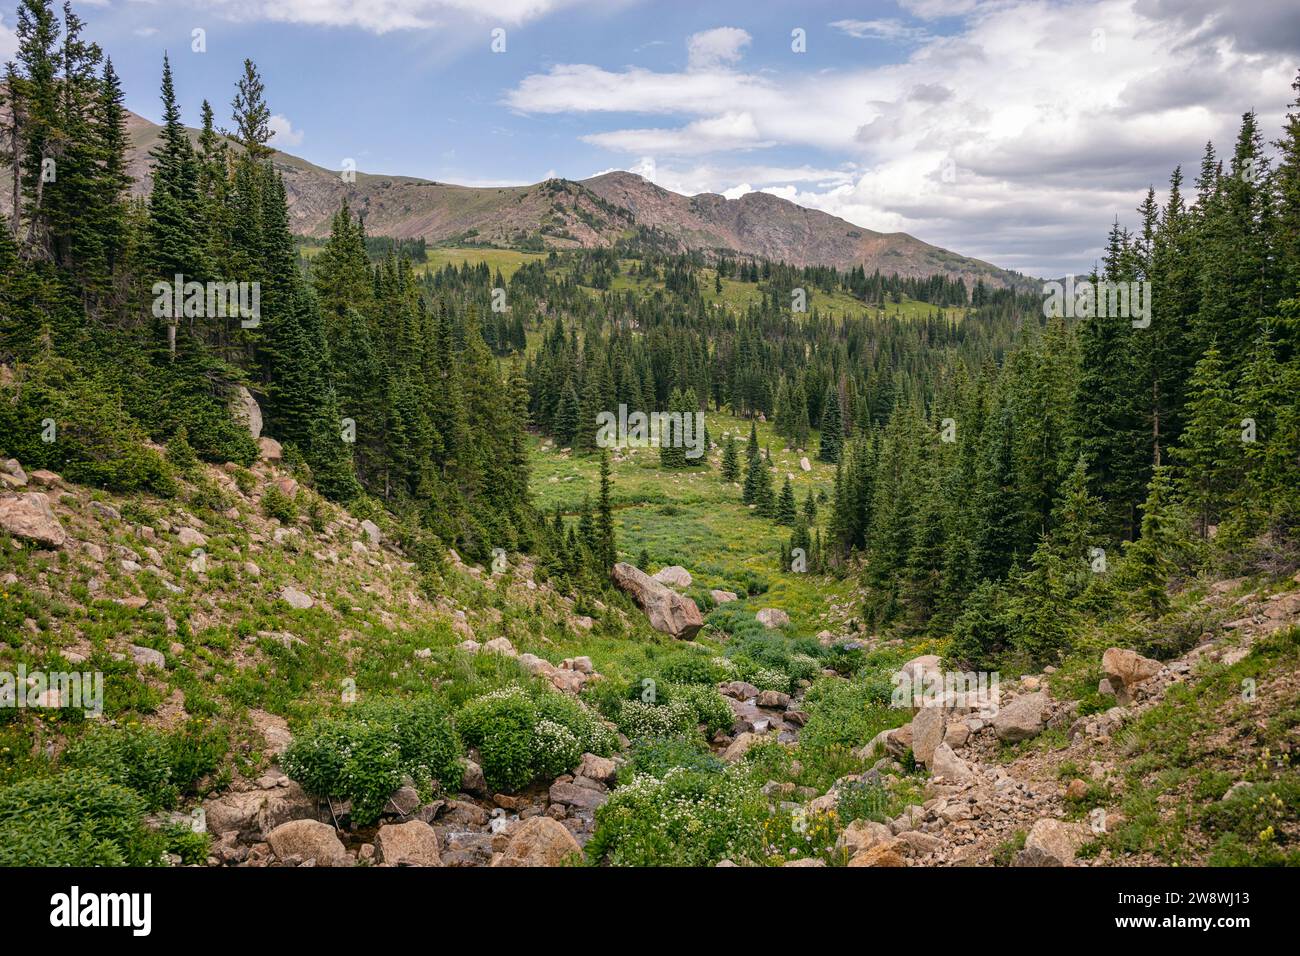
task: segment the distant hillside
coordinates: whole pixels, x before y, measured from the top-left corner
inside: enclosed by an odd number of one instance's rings
[[[473,243],[539,249],[596,248],[635,236],[639,229],[654,229],[656,241],[674,251],[702,250],[783,261],[798,265],[825,265],[912,276],[946,275],[972,281],[979,277],[993,287],[1030,286],[1028,277],[928,244],[906,233],[879,233],[766,193],[751,193],[733,201],[717,194],[679,195],[628,172],[612,172],[581,181],[555,179],[520,187],[468,187],[408,177],[358,173],[350,184],[337,173],[287,153],[277,152],[275,162],[284,177],[293,229],[303,235],[324,236],[343,198],[364,213],[370,234],[406,238],[423,237],[431,243]],[[149,191],[150,153],[161,127],[137,115],[129,114],[130,166],[138,194]],[[7,211],[8,189],[0,191],[0,209]]]

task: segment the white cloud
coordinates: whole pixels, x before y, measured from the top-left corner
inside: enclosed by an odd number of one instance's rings
[[[140,27],[133,30],[134,35],[145,38],[157,35],[158,31],[155,27]]]
[[[897,19],[857,20],[848,19],[831,22],[830,26],[850,36],[860,39],[877,39],[891,42],[918,41],[928,37],[927,31],[922,28],[909,26]]]
[[[237,20],[265,20],[318,26],[357,27],[379,34],[395,30],[430,28],[449,18],[466,18],[493,25],[516,26],[541,18],[560,8],[573,5],[582,0],[211,0],[210,6]]]
[[[16,34],[4,21],[4,17],[0,14],[0,63],[9,60],[17,53],[18,45]]]
[[[687,45],[689,67],[694,70],[707,70],[732,65],[740,60],[742,50],[752,42],[752,36],[743,29],[732,27],[721,27],[694,34],[688,38]]]
[[[585,134],[584,140],[629,155],[656,154],[660,184],[685,192],[763,189],[881,231],[903,230],[943,246],[1036,274],[1056,274],[1090,267],[1115,213],[1126,219],[1149,183],[1160,186],[1176,163],[1192,172],[1207,139],[1229,149],[1243,110],[1257,108],[1269,139],[1280,125],[1295,69],[1294,57],[1240,48],[1220,32],[1193,41],[1179,20],[1140,12],[1151,0],[1049,3],[1006,0],[978,7],[913,1],[905,4],[917,14],[971,13],[953,36],[930,36],[901,63],[797,73],[720,68],[654,72],[635,67],[614,71],[586,64],[563,64],[527,77],[506,95],[507,104],[525,113],[607,114],[639,113],[671,120]],[[854,172],[820,180],[754,176],[753,157],[767,145],[824,156]],[[1104,48],[1096,49],[1094,31],[1102,31]]]
[[[934,19],[968,14],[976,9],[977,4],[976,0],[897,0],[900,7],[917,16],[926,19]]]
[[[280,149],[284,149],[297,146],[302,143],[304,136],[303,131],[294,129],[290,120],[282,114],[273,114],[269,119],[268,125],[271,131],[270,145]]]
[[[695,121],[680,129],[632,129],[582,136],[583,140],[607,148],[624,152],[665,152],[681,155],[701,154],[721,150],[762,147],[772,143],[761,140],[753,116],[745,111]]]

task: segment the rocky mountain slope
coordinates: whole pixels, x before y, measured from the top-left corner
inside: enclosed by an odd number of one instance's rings
[[[343,199],[364,213],[370,234],[404,238],[422,237],[434,244],[479,243],[499,246],[566,249],[604,247],[635,235],[639,228],[656,230],[658,243],[672,250],[720,251],[801,265],[826,265],[844,269],[855,267],[908,277],[942,274],[972,282],[979,277],[992,287],[1029,286],[1028,277],[928,244],[905,233],[879,233],[766,193],[751,193],[734,200],[715,194],[679,195],[629,172],[612,172],[580,181],[557,179],[520,187],[468,187],[413,178],[356,172],[352,181],[288,153],[277,152],[274,163],[284,177],[293,230],[303,235],[324,236]],[[128,114],[129,165],[138,195],[147,193],[150,181],[150,151],[156,144],[160,127],[138,115]],[[12,206],[8,187],[0,190],[0,213]]]
[[[206,863],[225,866],[366,865],[499,866],[566,864],[600,836],[599,808],[615,799],[631,805],[648,783],[629,776],[644,756],[624,735],[607,757],[590,751],[560,773],[506,793],[492,786],[472,748],[460,779],[430,800],[412,781],[391,792],[376,822],[357,823],[350,802],[310,792],[281,768],[282,756],[311,716],[348,699],[349,680],[405,693],[478,681],[479,690],[528,680],[584,711],[599,696],[604,662],[619,668],[633,655],[719,654],[727,636],[709,625],[692,640],[673,639],[655,611],[689,603],[690,571],[672,566],[628,586],[642,608],[575,601],[538,579],[530,562],[515,555],[504,573],[466,564],[453,552],[433,585],[397,547],[386,519],[355,516],[320,501],[283,466],[275,441],[262,438],[262,459],[251,468],[199,466],[174,499],[110,495],[7,461],[0,474],[0,582],[5,598],[0,653],[6,668],[97,669],[107,672],[106,710],[96,721],[128,733],[141,713],[147,726],[188,740],[216,722],[229,736],[229,750],[178,804],[151,817],[153,827],[200,825],[207,832]],[[1188,610],[1206,629],[1188,652],[1159,662],[1115,646],[1082,668],[1048,669],[1006,683],[995,713],[949,699],[901,714],[853,755],[858,768],[814,787],[800,781],[801,737],[853,681],[828,668],[788,693],[732,678],[715,685],[728,717],[709,738],[718,780],[752,780],[771,817],[794,828],[791,848],[765,836],[768,858],[790,865],[1112,865],[1261,861],[1298,840],[1296,773],[1300,576],[1280,582],[1217,581]],[[3,771],[60,759],[69,742],[59,721],[38,719],[29,755],[6,752]],[[843,628],[817,635],[822,648],[898,654],[902,645]],[[790,627],[786,613],[768,606],[754,616],[771,634]],[[898,668],[918,676],[941,668],[940,658],[921,653]],[[715,592],[719,607],[734,606],[735,594]]]

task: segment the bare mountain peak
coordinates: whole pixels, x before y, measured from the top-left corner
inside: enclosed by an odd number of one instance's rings
[[[907,234],[877,232],[759,190],[732,199],[716,193],[680,195],[628,170],[613,170],[581,180],[554,177],[528,186],[469,187],[404,176],[357,172],[355,181],[279,150],[273,159],[284,178],[293,227],[297,233],[327,235],[332,218],[345,197],[355,211],[364,213],[370,234],[407,238],[422,237],[432,243],[472,243],[564,249],[610,246],[643,230],[651,230],[660,246],[680,251],[697,250],[789,262],[796,265],[825,265],[912,276],[943,274],[973,282],[977,277],[994,287],[1026,284],[1026,277],[925,243]],[[160,126],[133,114],[128,116],[132,167],[137,192],[147,191],[151,161],[149,151],[157,142]]]

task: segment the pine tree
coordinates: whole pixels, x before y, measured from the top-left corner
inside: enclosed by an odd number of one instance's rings
[[[794,525],[798,515],[796,502],[788,474],[785,479],[775,505],[774,517],[778,524]]]
[[[1161,466],[1152,476],[1146,501],[1143,507],[1140,537],[1135,541],[1125,543],[1126,557],[1123,578],[1132,591],[1134,602],[1144,613],[1153,618],[1161,616],[1169,610],[1168,584],[1175,567],[1174,555],[1180,550],[1181,543],[1177,528],[1177,518],[1170,499],[1172,484],[1168,466]]]
[[[843,419],[838,391],[833,384],[828,389],[824,400],[818,456],[820,460],[832,463],[838,462],[843,442]]]
[[[740,477],[740,470],[736,442],[734,436],[729,433],[724,440],[723,445],[720,473],[720,477],[723,482],[737,482]]]
[[[1187,423],[1179,444],[1170,453],[1176,465],[1175,488],[1197,519],[1201,536],[1205,537],[1227,503],[1227,494],[1236,486],[1241,468],[1240,420],[1228,380],[1228,371],[1217,346],[1212,345],[1196,365],[1189,384],[1190,399],[1187,405]]]

